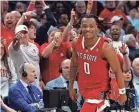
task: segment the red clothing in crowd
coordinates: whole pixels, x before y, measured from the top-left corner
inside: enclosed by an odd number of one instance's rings
[[[119,9],[115,9],[114,11],[110,11],[106,8],[100,13],[99,17],[106,19],[107,17],[107,22],[110,22],[112,17],[115,16],[121,16],[125,21],[128,20],[125,14]]]
[[[60,75],[59,71],[59,67],[61,63],[64,59],[72,57],[71,56],[71,44],[67,42],[63,42],[65,43],[62,43],[60,47],[58,49],[54,49],[53,52],[49,55],[48,60],[45,64],[45,61],[42,60],[42,64],[41,68],[42,78],[44,82],[45,83],[56,78]],[[40,52],[42,53],[45,48],[49,45],[48,43],[44,43],[40,48]]]
[[[8,48],[9,44],[13,41],[14,35],[14,29],[10,30],[8,29],[4,26],[2,26],[1,29],[1,38],[3,38],[5,42],[5,45],[7,53],[8,53]]]

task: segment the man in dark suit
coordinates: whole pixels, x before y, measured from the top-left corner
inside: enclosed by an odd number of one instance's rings
[[[26,112],[35,112],[37,109],[39,105],[40,99],[44,98],[43,97],[42,93],[41,92],[35,85],[31,84],[31,83],[35,82],[36,76],[35,72],[35,68],[32,64],[28,63],[24,63],[20,68],[21,79],[16,83],[12,86],[10,87],[9,92],[9,96],[8,98],[10,107],[18,111],[18,110]]]

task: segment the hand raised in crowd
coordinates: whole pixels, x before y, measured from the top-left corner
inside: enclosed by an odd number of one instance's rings
[[[93,6],[93,0],[88,0],[87,8],[86,13],[89,14],[90,14],[91,11]]]
[[[127,50],[127,45],[124,43],[123,42],[121,47],[119,47],[120,52],[123,54],[127,53],[126,48]]]
[[[36,11],[28,11],[24,13],[23,14],[23,15],[29,17],[36,16],[38,15],[34,12]]]
[[[60,37],[62,33],[60,32],[56,32],[54,35],[53,41],[52,41],[56,46],[57,42],[58,44],[59,38]]]
[[[76,17],[74,9],[71,10],[70,20],[70,24],[73,25],[74,21],[75,21]]]

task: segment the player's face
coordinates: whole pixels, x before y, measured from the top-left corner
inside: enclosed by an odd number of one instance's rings
[[[94,38],[96,36],[97,30],[97,26],[96,22],[94,18],[83,18],[81,24],[81,29],[82,33],[85,38]]]

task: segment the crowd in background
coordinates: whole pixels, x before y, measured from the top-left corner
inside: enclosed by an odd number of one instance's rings
[[[81,18],[86,14],[91,14],[95,15],[98,25],[98,32],[95,32],[100,36],[105,37],[113,46],[115,48],[116,52],[120,54],[121,63],[127,91],[131,91],[127,94],[133,93],[134,95],[128,99],[127,105],[129,106],[128,108],[124,107],[125,108],[130,111],[130,110],[135,108],[139,108],[139,1],[134,0],[126,1],[103,1],[99,0],[95,1],[90,0],[88,1],[46,1],[42,0],[20,1],[11,1],[5,0],[0,2],[1,4],[1,41],[0,45],[1,49],[1,55],[0,53],[1,61],[0,69],[1,77],[0,88],[2,97],[7,97],[9,89],[13,85],[21,78],[20,66],[25,63],[30,63],[35,66],[36,78],[34,84],[41,90],[49,88],[47,83],[57,78],[63,74],[69,75],[70,70],[66,71],[59,71],[59,68],[64,66],[61,62],[66,59],[70,59],[72,55],[72,42],[74,38],[80,38],[81,33],[82,34],[80,26]],[[24,31],[21,33],[19,32]],[[78,76],[77,79],[78,82]]]

